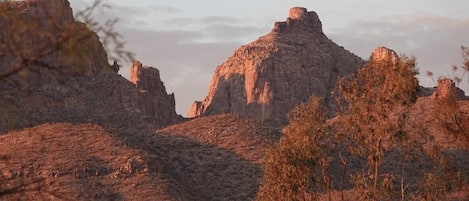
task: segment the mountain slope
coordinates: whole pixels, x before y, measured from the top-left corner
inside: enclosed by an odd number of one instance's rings
[[[229,115],[214,115],[216,116],[203,117],[197,118],[187,122],[174,125],[157,131],[171,138],[180,138],[189,139],[204,145],[202,146],[179,146],[175,149],[170,151],[169,159],[172,165],[174,174],[184,177],[178,177],[182,182],[187,184],[188,189],[192,192],[193,200],[252,200],[256,194],[262,179],[262,175],[261,166],[265,153],[270,147],[279,137],[279,130],[255,120],[236,117]],[[212,151],[206,150],[204,146],[211,147]]]

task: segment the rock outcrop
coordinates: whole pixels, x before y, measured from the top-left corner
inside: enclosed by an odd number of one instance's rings
[[[131,82],[134,83],[138,91],[137,99],[133,105],[140,110],[141,113],[145,115],[150,122],[154,122],[163,125],[170,125],[179,122],[181,118],[175,111],[175,100],[174,93],[170,94],[167,94],[165,86],[161,80],[159,70],[155,68],[147,66],[143,66],[141,62],[135,61],[131,68]]]
[[[398,55],[395,51],[385,47],[377,47],[372,53],[370,57],[370,60],[374,62],[382,62],[380,61],[390,62],[393,64],[394,64],[398,63],[400,59]]]
[[[466,97],[464,91],[457,87],[456,86],[454,81],[448,78],[444,78],[439,80],[438,81],[438,85],[436,91],[435,90],[431,96],[432,100],[433,99],[439,100],[447,98],[453,98],[457,100],[462,100],[466,99]]]
[[[236,50],[233,55],[222,64],[216,68],[207,96],[201,103],[195,102],[187,117],[195,117],[201,115],[211,115],[225,113],[230,113],[244,117],[251,117],[262,120],[286,120],[286,114],[296,105],[307,100],[313,95],[325,97],[326,103],[333,108],[334,104],[329,95],[329,91],[334,87],[338,77],[356,72],[363,63],[362,59],[334,43],[322,33],[322,26],[317,14],[304,8],[295,7],[290,10],[289,16],[285,22],[276,22],[271,32],[255,41]]]

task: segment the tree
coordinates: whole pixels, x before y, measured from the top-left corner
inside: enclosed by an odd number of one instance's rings
[[[342,112],[339,124],[341,129],[336,135],[339,140],[348,144],[348,150],[351,154],[362,158],[367,161],[367,165],[364,170],[354,175],[354,180],[357,188],[362,190],[363,194],[363,199],[372,200],[379,200],[379,192],[385,191],[387,186],[385,184],[389,178],[381,177],[380,170],[385,151],[393,144],[393,137],[397,135],[407,135],[403,128],[405,127],[405,120],[399,124],[396,120],[401,118],[396,111],[410,106],[416,100],[418,88],[417,71],[415,65],[415,59],[403,56],[399,59],[396,54],[393,58],[373,58],[360,70],[356,76],[340,79],[337,86],[338,91],[348,107]]]
[[[101,42],[108,53],[109,60],[114,61],[118,63],[124,62],[128,63],[132,63],[135,59],[134,60],[135,54],[125,49],[125,42],[121,34],[115,30],[115,25],[119,22],[119,18],[112,18],[107,20],[103,23],[98,22],[92,17],[98,9],[103,8],[112,9],[112,7],[103,0],[95,0],[92,4],[88,6],[83,10],[79,11],[75,16],[76,20],[84,23],[100,37]]]
[[[331,147],[328,139],[329,135],[325,126],[326,117],[319,98],[313,97],[309,103],[300,105],[291,111],[290,116],[290,123],[283,131],[283,135],[279,143],[273,147],[271,151],[267,154],[264,165],[265,180],[261,187],[256,200],[316,200],[318,193],[330,190],[330,180],[328,176],[329,154]]]

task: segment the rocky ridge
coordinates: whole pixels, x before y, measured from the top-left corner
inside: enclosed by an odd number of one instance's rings
[[[305,8],[295,7],[290,10],[289,16],[285,22],[276,22],[271,32],[253,42],[243,46],[236,50],[233,55],[222,64],[216,68],[207,96],[201,103],[196,101],[189,112],[188,117],[229,113],[243,117],[251,117],[263,121],[285,121],[287,113],[296,105],[307,100],[313,95],[325,97],[328,106],[334,107],[334,102],[330,97],[329,92],[335,85],[337,78],[356,72],[363,63],[362,59],[334,43],[322,31],[322,25],[316,13],[312,11],[308,12]]]
[[[31,49],[31,45],[44,47],[52,52],[36,59],[26,62],[27,66],[22,70],[9,76],[0,78],[0,133],[15,129],[23,128],[49,122],[96,123],[103,126],[115,125],[124,119],[133,118],[142,124],[151,124],[157,128],[166,126],[183,120],[175,111],[174,94],[168,95],[156,69],[142,68],[137,76],[142,82],[134,84],[116,73],[116,69],[110,69],[106,52],[95,33],[88,29],[85,24],[75,21],[68,1],[62,0],[32,0],[34,1],[6,2],[0,3],[0,9],[7,8],[19,16],[18,20],[24,20],[30,22],[30,27],[26,27],[18,46],[14,47],[16,52],[31,52],[41,56],[39,50]],[[0,74],[9,71],[11,67],[24,65],[21,55],[13,55],[7,52],[0,61]],[[49,36],[60,36],[68,34],[74,47],[72,53],[68,52],[68,43],[61,44],[55,50],[54,41],[48,41]],[[0,29],[0,40],[7,40],[13,35],[5,29]],[[0,14],[0,25],[9,25],[12,19]],[[44,25],[39,28],[35,25]],[[29,37],[34,40],[28,41]]]

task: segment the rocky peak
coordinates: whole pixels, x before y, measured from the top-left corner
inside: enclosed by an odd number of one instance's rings
[[[135,85],[138,90],[138,92],[134,106],[138,108],[150,121],[163,125],[167,125],[181,121],[181,117],[175,113],[175,98],[174,94],[167,94],[165,86],[161,79],[159,70],[153,67],[147,66],[143,66],[141,62],[137,61],[134,61],[131,67],[131,82]]]
[[[370,57],[370,60],[373,62],[378,62],[389,61],[393,63],[394,64],[398,62],[399,61],[399,57],[395,51],[385,47],[377,47],[373,52]]]
[[[300,7],[294,7],[289,10],[289,14],[287,20],[284,22],[276,22],[272,31],[276,33],[292,33],[300,31],[301,32],[322,33],[322,24],[316,12],[312,11],[308,12],[306,8]]]
[[[147,91],[152,94],[159,95],[167,95],[166,93],[166,89],[160,77],[160,73],[158,69],[153,67],[147,66],[143,66],[141,62],[137,61],[134,61],[131,67],[131,82],[135,84],[138,89],[142,90]]]
[[[237,49],[232,56],[216,68],[207,96],[203,102],[195,102],[188,114],[189,117],[229,113],[244,117],[250,117],[261,120],[284,121],[288,112],[299,103],[307,101],[313,95],[325,97],[328,106],[335,107],[329,92],[335,85],[337,78],[356,72],[364,63],[362,59],[334,43],[322,33],[321,23],[316,13],[312,11],[308,12],[305,8],[294,7],[290,11],[286,22],[276,22],[272,31],[259,39]]]
[[[445,78],[438,80],[438,85],[436,91],[432,94],[431,98],[439,100],[447,98],[456,98],[457,100],[461,100],[465,99],[465,95],[463,90],[459,89],[455,84],[454,81],[448,78]]]

